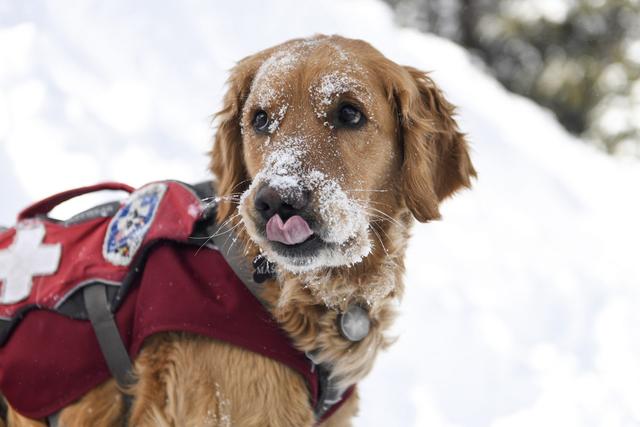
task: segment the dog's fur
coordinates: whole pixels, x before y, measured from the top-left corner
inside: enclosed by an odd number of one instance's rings
[[[265,284],[263,298],[299,350],[313,352],[318,361],[332,365],[334,378],[343,386],[354,384],[368,374],[379,351],[391,343],[387,333],[394,319],[394,305],[403,292],[404,254],[413,217],[422,222],[439,218],[438,204],[461,187],[469,186],[475,172],[468,155],[468,147],[453,118],[454,110],[428,75],[416,69],[395,64],[365,42],[334,36],[318,36],[308,39],[290,41],[241,60],[232,71],[222,110],[217,114],[218,125],[211,163],[219,196],[218,221],[232,223],[249,259],[261,250],[278,263],[278,277]],[[305,381],[289,367],[243,349],[201,337],[174,333],[157,335],[148,341],[134,363],[138,381],[129,392],[134,398],[129,421],[131,426],[313,426],[314,418]],[[317,218],[315,232],[329,243],[315,255],[296,257],[281,253],[266,239],[253,203],[258,186],[294,176],[296,182],[284,190],[295,191],[300,184],[311,190],[309,209]],[[121,394],[112,379],[61,412],[61,426],[116,426],[122,421]],[[369,336],[356,344],[343,338],[336,328],[337,315],[355,302],[367,308],[372,322]],[[358,106],[367,118],[365,125],[354,130],[333,127],[333,109],[345,100]],[[348,426],[358,407],[356,393],[323,425]],[[273,118],[268,133],[258,134],[252,127],[252,117],[261,108]],[[43,423],[23,418],[10,410],[9,426],[35,426]]]

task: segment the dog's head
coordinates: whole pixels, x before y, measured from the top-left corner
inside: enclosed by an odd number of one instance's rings
[[[351,265],[360,261],[371,252],[375,236],[385,232],[384,224],[391,225],[407,208],[421,223],[439,217],[438,203],[462,186],[468,186],[475,173],[467,152],[467,145],[453,118],[453,108],[428,76],[415,69],[395,64],[365,42],[334,36],[317,36],[307,39],[293,40],[241,60],[232,71],[223,108],[217,115],[218,124],[211,166],[218,180],[218,193],[223,197],[217,213],[219,222],[231,220],[236,206],[227,198],[239,197],[239,214],[249,236],[271,259],[289,271],[308,271],[320,268]]]

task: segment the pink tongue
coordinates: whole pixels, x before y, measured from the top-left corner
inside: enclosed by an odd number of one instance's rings
[[[284,223],[278,214],[276,214],[270,218],[266,226],[267,240],[280,242],[287,245],[295,245],[303,242],[314,233],[313,232],[306,221],[301,217],[297,215],[291,217]]]

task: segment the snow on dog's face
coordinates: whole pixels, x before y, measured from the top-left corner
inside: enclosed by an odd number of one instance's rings
[[[257,171],[248,190],[244,192],[240,200],[240,213],[249,235],[267,254],[268,258],[293,271],[304,271],[316,268],[348,265],[358,262],[372,251],[368,228],[369,222],[365,202],[343,185],[348,182],[345,178],[349,173],[330,160],[331,154],[322,151],[310,141],[299,135],[272,142],[273,148],[259,150]],[[338,167],[331,171],[331,164]],[[332,144],[328,138],[324,143]]]
[[[351,265],[359,262],[378,247],[384,247],[381,234],[397,215],[408,208],[421,221],[438,217],[437,202],[464,183],[472,171],[470,163],[462,181],[450,185],[438,193],[433,167],[439,154],[427,146],[427,132],[438,133],[433,125],[443,120],[437,111],[429,112],[429,108],[445,110],[450,107],[428,88],[422,93],[419,87],[431,81],[419,82],[410,69],[399,66],[387,59],[365,42],[338,37],[317,36],[309,39],[293,40],[244,59],[233,69],[222,111],[218,115],[219,123],[211,166],[218,179],[218,191],[221,196],[240,195],[238,210],[249,237],[274,261],[284,268],[296,272]],[[218,221],[229,219],[233,214],[233,204],[222,202],[218,211]],[[450,154],[468,160],[463,139],[452,124],[452,135],[460,140],[461,151]],[[405,131],[402,121],[414,127]],[[416,103],[416,108],[402,110]],[[411,110],[426,115],[421,118]]]

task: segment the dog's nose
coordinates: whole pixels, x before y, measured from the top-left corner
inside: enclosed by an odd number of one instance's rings
[[[284,198],[277,190],[267,185],[260,188],[256,194],[254,201],[255,208],[265,220],[269,220],[273,215],[278,214],[283,221],[298,213],[308,205],[308,192],[304,191],[296,191]]]

